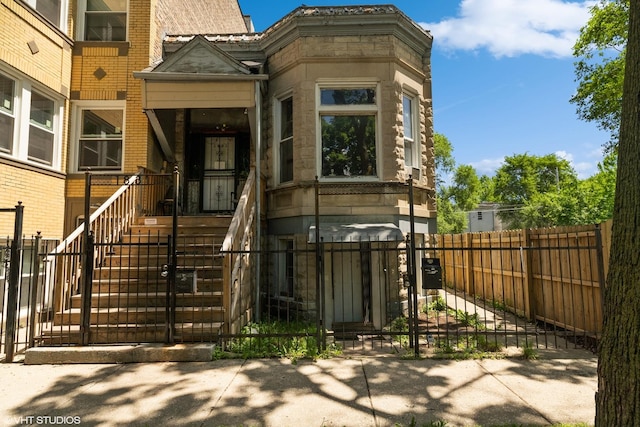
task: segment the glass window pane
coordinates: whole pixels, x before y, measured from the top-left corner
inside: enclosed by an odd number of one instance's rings
[[[29,136],[28,159],[35,160],[48,164],[52,164],[53,156],[54,134],[48,131],[32,125],[29,131]]]
[[[411,141],[405,140],[404,147],[404,151],[405,165],[408,166],[412,166],[413,164],[413,144]]]
[[[86,29],[85,40],[90,41],[122,41],[126,40],[126,13],[112,13],[88,12],[86,15],[85,25]]]
[[[371,88],[357,88],[353,89],[321,89],[321,105],[375,105],[376,101],[375,98],[375,89]]]
[[[288,139],[280,144],[280,182],[288,182],[293,180],[293,139]]]
[[[9,112],[13,112],[14,94],[14,81],[4,76],[0,75],[0,110],[4,110]]]
[[[0,151],[8,153],[12,152],[13,139],[14,125],[14,118],[9,116],[5,114],[0,111]]]
[[[329,116],[324,114],[321,118],[322,138],[322,176],[326,177],[363,176],[376,176],[376,138],[375,134],[376,124],[375,115]]]
[[[37,124],[47,129],[52,130],[53,128],[54,106],[54,101],[47,98],[35,92],[32,92],[31,97],[31,112],[30,117],[31,123]]]
[[[8,116],[0,111],[0,151],[7,153],[11,153],[13,146],[13,117]]]
[[[103,138],[108,137],[121,137],[123,124],[123,114],[122,110],[83,110],[82,127],[82,131],[81,132],[83,137],[99,137]]]
[[[87,0],[87,11],[126,11],[126,0]]]
[[[292,98],[289,98],[281,102],[281,140],[288,138],[293,136],[293,105]]]
[[[94,169],[120,169],[122,157],[122,140],[81,140],[79,154],[79,169],[86,169],[90,167]]]
[[[412,118],[413,116],[412,101],[410,97],[404,96],[403,99],[403,118],[404,132],[405,138],[409,138],[414,139],[413,128],[413,122]]]
[[[59,27],[60,25],[60,16],[61,12],[60,10],[61,4],[61,0],[38,0],[36,4],[36,10],[55,25]]]

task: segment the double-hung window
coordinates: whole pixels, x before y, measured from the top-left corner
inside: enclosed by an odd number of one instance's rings
[[[378,172],[377,133],[378,99],[377,95],[378,89],[376,85],[320,85],[319,90],[319,99],[320,161],[319,167],[323,178],[376,178]]]
[[[417,129],[416,122],[416,104],[415,97],[405,94],[403,96],[402,108],[404,143],[404,152],[405,166],[419,168],[419,155],[418,148],[416,130]]]
[[[55,136],[54,129],[55,107],[56,109],[55,101],[32,90],[31,95],[30,120],[28,151],[28,159],[34,161],[46,164],[51,165],[53,161]]]
[[[278,146],[279,154],[279,183],[289,182],[293,180],[293,101],[291,96],[287,98],[279,101],[279,130],[278,128],[279,142]]]
[[[0,156],[9,157],[16,160],[56,169],[61,169],[61,138],[62,118],[64,114],[63,101],[45,88],[35,84],[22,75],[0,74]]]
[[[54,25],[65,32],[66,29],[66,23],[68,4],[68,0],[25,0],[30,7],[38,12]]]
[[[127,15],[127,0],[81,0],[79,3],[79,17],[81,32],[81,38],[86,41],[126,41]]]
[[[15,122],[16,107],[15,106],[16,88],[15,81],[0,74],[0,152],[11,154],[13,150],[13,145]]]
[[[118,170],[122,169],[123,133],[124,114],[123,109],[93,108],[80,109],[79,122],[80,128],[78,142],[78,170],[86,170],[90,168],[94,170]]]

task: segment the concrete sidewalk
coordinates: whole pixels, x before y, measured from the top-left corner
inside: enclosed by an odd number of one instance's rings
[[[110,364],[29,365],[20,363],[0,364],[0,426],[25,425],[137,426],[393,426],[409,426],[414,419],[417,426],[431,421],[444,420],[448,426],[501,425],[549,425],[561,422],[584,422],[592,424],[595,414],[594,394],[597,386],[596,357],[589,352],[580,350],[539,350],[539,360],[518,359],[449,361],[429,359],[407,360],[391,356],[381,357],[341,358],[293,363],[282,359]]]

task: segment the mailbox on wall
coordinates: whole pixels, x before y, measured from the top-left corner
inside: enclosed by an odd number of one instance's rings
[[[422,258],[422,270],[423,274],[422,281],[422,289],[442,289],[442,274],[440,262],[440,258]]]

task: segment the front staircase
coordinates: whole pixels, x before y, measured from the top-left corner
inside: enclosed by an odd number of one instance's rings
[[[169,237],[172,233],[172,217],[168,216],[140,217],[121,240],[115,244],[96,248],[103,251],[102,261],[93,273],[90,321],[89,344],[101,344],[163,342],[167,339],[167,326],[168,282],[165,266],[171,262]],[[173,336],[175,342],[214,342],[222,327],[224,318],[222,280],[222,258],[220,248],[231,222],[231,216],[179,216],[178,220],[176,249],[177,261],[176,268],[175,325]],[[74,344],[80,341],[81,294],[70,297],[69,307],[54,314],[50,331],[44,338],[43,344]]]

